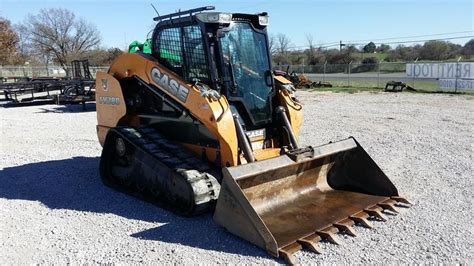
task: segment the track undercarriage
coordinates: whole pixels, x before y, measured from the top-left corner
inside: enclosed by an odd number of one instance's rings
[[[110,130],[102,153],[100,165],[101,177],[105,184],[118,190],[146,200],[171,211],[187,216],[196,215],[207,211],[213,207],[219,194],[220,185],[216,178],[220,173],[210,164],[197,158],[189,152],[165,139],[154,129],[150,127],[133,128],[129,127],[120,127]]]

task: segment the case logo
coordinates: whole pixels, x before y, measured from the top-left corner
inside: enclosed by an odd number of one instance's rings
[[[266,130],[264,129],[257,129],[259,130],[247,131],[246,132],[247,136],[249,137],[251,141],[256,140],[264,139],[265,137]]]
[[[171,78],[166,74],[161,72],[158,68],[152,68],[151,73],[151,77],[154,82],[159,85],[171,94],[176,97],[182,102],[186,102],[189,92],[188,88],[180,84],[175,80]]]
[[[101,79],[102,89],[105,91],[109,90],[108,89],[108,80],[106,79]]]

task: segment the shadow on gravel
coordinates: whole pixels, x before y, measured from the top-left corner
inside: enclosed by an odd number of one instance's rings
[[[95,112],[96,110],[96,106],[95,102],[87,102],[89,103],[81,104],[73,104],[63,105],[51,106],[47,108],[41,108],[41,111],[37,112],[38,113],[65,113],[86,112]]]
[[[88,102],[84,104],[80,103],[73,104],[59,105],[55,105],[54,101],[33,101],[35,102],[13,103],[9,102],[5,103],[0,103],[0,107],[7,108],[19,108],[32,106],[51,105],[46,108],[41,108],[40,107],[41,111],[36,113],[60,113],[83,112],[96,112],[96,106],[95,102]]]
[[[202,249],[219,251],[228,253],[232,253],[247,256],[270,258],[270,256],[263,250],[229,233],[224,229],[216,224],[212,220],[212,215],[209,214],[202,217],[188,218],[185,224],[174,221],[164,225],[130,235],[136,238],[184,245]]]
[[[33,163],[19,166],[3,168],[0,172],[0,198],[38,201],[52,209],[66,209],[119,215],[126,218],[152,222],[169,222],[174,215],[153,205],[123,194],[103,185],[99,175],[99,157],[75,157],[70,159]]]
[[[70,159],[34,163],[12,167],[7,167],[0,171],[0,198],[19,200],[37,201],[52,209],[64,209],[116,215],[126,218],[144,221],[164,223],[162,226],[130,235],[135,238],[175,243],[198,248],[254,256],[268,257],[267,253],[230,234],[213,222],[211,214],[190,218],[181,217],[159,208],[151,204],[121,193],[103,185],[99,176],[99,157],[75,157]]]
[[[11,101],[7,101],[3,99],[1,100],[0,101],[0,106],[4,108],[17,108],[22,107],[35,106],[51,104],[55,104],[54,100],[49,99],[47,100],[42,100],[28,101],[19,103],[15,103]]]

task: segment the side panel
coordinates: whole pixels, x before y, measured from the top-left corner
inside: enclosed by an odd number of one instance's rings
[[[107,73],[101,72],[97,72],[96,77],[96,107],[98,124],[97,125],[97,131],[100,144],[103,145],[107,133],[109,129],[115,127],[120,119],[126,114],[126,107],[121,87],[117,79]]]
[[[218,139],[220,148],[221,164],[224,166],[234,166],[238,164],[238,145],[233,117],[227,101],[225,97],[221,97],[217,100],[213,100],[207,97],[201,96],[199,89],[191,84],[186,83],[181,78],[158,63],[156,59],[151,56],[142,54],[123,54],[114,61],[109,70],[109,74],[118,80],[128,77],[137,76],[145,82],[153,85],[161,90],[185,107],[185,109],[207,127]]]

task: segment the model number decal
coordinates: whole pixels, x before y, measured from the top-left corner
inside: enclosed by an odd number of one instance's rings
[[[171,78],[166,74],[165,73],[161,73],[159,69],[157,68],[152,68],[151,73],[152,80],[159,85],[165,89],[174,96],[178,98],[181,102],[186,102],[188,96],[189,90],[184,86],[180,84],[175,80]]]
[[[113,105],[119,105],[120,101],[119,97],[104,96],[100,96],[99,99],[98,98],[100,104]]]

